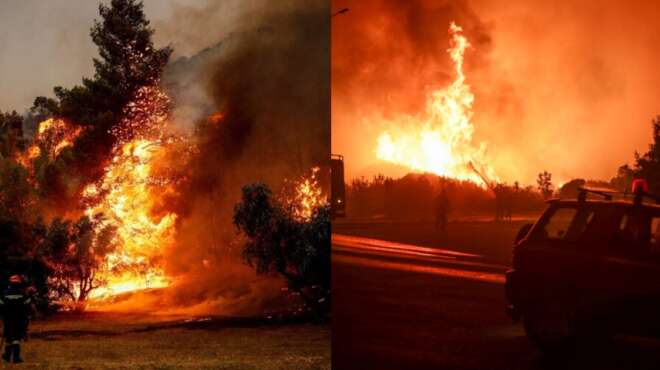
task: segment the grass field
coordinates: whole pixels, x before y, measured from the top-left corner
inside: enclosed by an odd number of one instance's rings
[[[22,345],[25,363],[18,365],[3,365],[8,368],[41,369],[330,369],[330,326],[299,323],[275,323],[259,319],[199,318],[148,316],[137,316],[101,313],[69,314],[63,313],[45,320],[38,320],[32,323],[30,330],[30,339]]]

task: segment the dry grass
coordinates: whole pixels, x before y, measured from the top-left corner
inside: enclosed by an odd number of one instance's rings
[[[292,324],[270,324],[260,321],[217,319],[186,323],[185,318],[161,317],[144,317],[103,314],[86,314],[82,315],[63,315],[47,320],[35,322],[32,326],[30,340],[23,345],[25,363],[13,368],[38,369],[292,369],[330,369],[330,330],[328,325]]]

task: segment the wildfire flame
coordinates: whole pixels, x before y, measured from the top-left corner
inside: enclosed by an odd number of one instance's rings
[[[160,141],[137,139],[123,145],[106,169],[106,173],[100,186],[88,185],[83,194],[88,198],[102,194],[106,195],[99,204],[86,210],[86,214],[90,216],[101,213],[106,217],[105,225],[110,224],[116,228],[116,249],[106,257],[98,276],[104,284],[90,294],[92,298],[116,294],[132,290],[167,286],[169,281],[159,264],[163,249],[174,241],[174,225],[176,214],[168,213],[157,219],[151,214],[158,196],[157,192],[161,187],[154,184],[151,180],[151,167],[155,157],[162,148]]]
[[[57,157],[63,149],[70,147],[81,132],[80,127],[73,127],[63,120],[58,118],[50,118],[39,123],[37,132],[32,144],[25,153],[18,157],[18,161],[27,168],[31,168],[31,162],[42,154],[42,150],[46,152],[51,159]]]
[[[451,85],[428,94],[425,114],[417,117],[403,115],[389,124],[394,128],[382,133],[377,140],[376,154],[379,159],[407,167],[414,171],[432,173],[442,176],[471,181],[484,185],[482,178],[472,170],[470,163],[477,164],[485,176],[492,179],[496,178],[493,169],[485,163],[486,143],[475,146],[472,142],[474,127],[471,121],[474,96],[465,80],[463,65],[465,50],[471,46],[467,39],[462,33],[462,28],[452,22],[450,26],[451,47],[447,50],[454,64],[455,78]]]
[[[111,162],[105,169],[104,175],[99,184],[90,184],[84,189],[83,196],[91,205],[84,211],[89,216],[104,214],[105,220],[99,227],[111,226],[116,229],[115,249],[106,256],[97,275],[102,285],[90,294],[90,298],[101,298],[139,289],[165,287],[171,282],[163,270],[162,263],[163,251],[174,242],[176,213],[155,214],[154,210],[158,207],[164,195],[172,193],[175,189],[171,180],[157,177],[154,173],[154,168],[167,150],[169,142],[163,135],[167,117],[165,106],[170,103],[168,97],[156,87],[147,87],[138,92],[136,100],[127,107],[126,122],[115,134],[120,136]]]
[[[328,201],[322,190],[318,180],[319,167],[313,167],[309,175],[301,177],[294,185],[292,194],[284,197],[284,203],[290,208],[294,218],[299,221],[309,221],[312,217],[315,209],[327,205]]]

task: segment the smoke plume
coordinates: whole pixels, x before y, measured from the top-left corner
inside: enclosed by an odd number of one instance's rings
[[[178,278],[174,287],[176,306],[181,306],[181,300],[216,313],[253,313],[261,309],[264,302],[280,293],[281,280],[257,278],[254,271],[241,260],[241,250],[232,221],[233,208],[239,199],[241,187],[249,183],[264,182],[277,192],[287,178],[293,178],[329,159],[329,10],[324,1],[300,1],[276,2],[260,1],[260,6],[235,16],[253,26],[227,35],[218,43],[192,57],[183,57],[170,65],[163,81],[175,102],[174,122],[179,129],[190,132],[195,137],[198,153],[188,167],[190,177],[181,191],[182,199],[178,205],[179,220],[175,247],[166,254],[166,272]],[[217,11],[220,5],[214,4],[201,12],[199,17],[184,20],[181,26],[191,34],[207,34],[214,30],[214,22],[223,22]]]

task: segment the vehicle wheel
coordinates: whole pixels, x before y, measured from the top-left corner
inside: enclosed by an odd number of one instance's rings
[[[523,323],[526,334],[532,343],[542,352],[548,354],[563,354],[572,351],[575,347],[577,336],[575,314],[570,309],[562,308],[560,304],[551,304],[549,305],[540,305],[526,310],[523,314]]]

